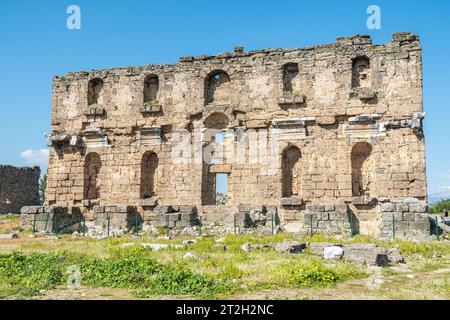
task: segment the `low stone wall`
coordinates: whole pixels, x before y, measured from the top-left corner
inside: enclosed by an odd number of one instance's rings
[[[378,237],[382,239],[392,239],[393,237],[405,239],[424,239],[429,238],[430,232],[430,224],[427,211],[428,210],[426,202],[415,198],[406,198],[404,199],[379,199],[380,203],[379,204],[382,221],[382,226]]]
[[[44,206],[28,206],[26,207],[22,207],[21,212],[21,225],[23,229],[30,230],[34,230],[36,232],[45,232],[59,234],[77,232],[81,232],[84,224],[84,218],[79,207],[66,207]]]
[[[20,213],[20,209],[24,206],[40,205],[39,192],[39,188],[40,168],[36,167],[30,168],[26,167],[20,168],[4,165],[0,165],[0,214],[15,213]]]
[[[274,232],[280,228],[286,232],[300,233],[304,235],[319,234],[349,236],[359,234],[365,235],[367,231],[359,228],[362,222],[377,221],[377,228],[374,233],[367,234],[378,238],[388,240],[392,238],[430,240],[430,223],[428,217],[426,203],[416,198],[390,199],[379,198],[370,200],[370,210],[365,209],[366,204],[359,205],[342,203],[309,204],[290,211],[295,211],[296,220],[285,220],[277,212],[281,209],[276,206],[252,205],[242,205],[237,207],[227,206],[158,206],[148,207],[144,210],[138,207],[126,205],[103,206],[97,205],[87,211],[85,207],[56,207],[52,206],[36,207],[23,207],[22,212],[22,225],[29,228],[35,225],[35,230],[59,233],[69,230],[80,231],[79,223],[85,219],[92,221],[95,228],[119,231],[126,233],[151,227],[167,227],[179,230],[199,225],[208,226],[222,226],[229,230],[238,230],[244,232],[261,231]]]
[[[265,226],[269,225],[278,225],[279,223],[278,211],[276,206],[266,206],[246,205],[242,205],[238,207],[238,211],[235,215],[235,224],[240,227],[249,228],[253,228]]]
[[[328,204],[321,204],[319,205],[315,204],[307,205],[303,220],[304,232],[309,233],[338,234],[345,235],[351,235],[352,229],[349,218],[348,208],[346,204],[337,204],[332,203]]]
[[[93,208],[94,213],[93,217],[94,225],[98,227],[116,229],[123,229],[125,230],[138,229],[142,227],[143,220],[141,216],[136,212],[136,207],[132,206],[125,205],[109,206],[100,206],[98,205]]]
[[[196,206],[156,206],[150,214],[145,215],[145,221],[151,225],[155,227],[163,227],[176,228],[189,227],[199,223]]]
[[[213,223],[222,224],[227,224],[232,225],[234,220],[234,214],[238,212],[238,208],[235,206],[229,206],[223,205],[221,206],[210,205],[198,207],[198,213],[201,218],[203,223],[207,223],[209,224]]]

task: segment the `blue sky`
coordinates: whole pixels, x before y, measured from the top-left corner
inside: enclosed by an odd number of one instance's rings
[[[295,47],[334,42],[336,37],[357,34],[370,34],[375,44],[389,41],[393,32],[409,30],[420,35],[423,47],[424,83],[424,108],[427,113],[425,124],[429,193],[450,192],[450,125],[449,91],[450,57],[450,1],[366,1],[362,0],[332,1],[238,1],[234,0],[162,1],[130,0],[126,1],[100,0],[44,1],[0,0],[0,132],[1,138],[0,163],[20,166],[43,162],[45,154],[38,150],[46,148],[44,134],[50,131],[51,77],[73,71],[97,69],[109,67],[178,62],[179,56],[217,53],[232,50],[235,45],[244,45],[247,50],[275,47]],[[371,3],[381,7],[382,30],[370,30],[366,28],[367,8]],[[81,8],[81,30],[66,29],[66,8],[73,3]]]

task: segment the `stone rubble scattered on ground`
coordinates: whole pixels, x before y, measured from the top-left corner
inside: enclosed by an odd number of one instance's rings
[[[183,247],[182,245],[170,244],[150,243],[135,243],[131,242],[133,243],[125,243],[121,245],[122,248],[126,248],[131,246],[138,245],[145,247],[143,248],[148,248],[152,250],[153,251],[158,251],[164,249],[172,248],[175,249],[179,249]]]
[[[344,251],[342,247],[338,246],[327,246],[329,247],[325,247],[323,251],[323,255],[324,259],[329,260],[337,260],[341,259],[344,253]]]
[[[46,238],[49,240],[57,240],[61,239],[61,236],[57,235],[48,235]]]
[[[340,244],[336,244],[320,242],[310,242],[308,245],[309,249],[311,253],[319,255],[323,255],[324,251],[325,248],[331,246],[338,246],[342,247],[342,245]]]
[[[12,234],[0,234],[0,239],[12,239],[19,238],[19,235],[14,233]]]
[[[325,243],[316,243],[312,242],[308,244],[296,242],[285,241],[281,243],[257,244],[246,243],[240,247],[245,252],[249,253],[253,250],[270,248],[274,248],[277,253],[286,253],[290,254],[301,253],[309,247],[310,253],[317,254],[328,260],[336,260],[343,259],[350,262],[358,264],[364,264],[370,266],[383,266],[402,263],[404,259],[398,248],[381,248],[374,244],[356,244],[336,245]]]
[[[376,266],[383,266],[391,264],[395,264],[405,261],[397,248],[388,248],[390,249],[381,248],[374,244],[353,244],[344,246],[344,254],[343,258],[347,261],[354,263],[361,264]]]
[[[307,248],[305,243],[292,242],[288,241],[283,241],[285,242],[279,243],[275,246],[275,251],[279,253],[291,253],[289,254],[296,253],[300,253]]]

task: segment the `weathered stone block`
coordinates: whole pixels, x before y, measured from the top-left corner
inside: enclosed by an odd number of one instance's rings
[[[170,221],[177,221],[181,220],[181,214],[175,213],[169,213],[171,214],[167,214],[169,222]]]
[[[151,207],[155,207],[157,204],[157,199],[155,198],[144,198],[146,199],[141,199],[140,201],[140,205],[142,206]]]
[[[353,263],[364,264],[374,266],[379,266],[388,265],[389,261],[386,253],[380,253],[379,249],[376,245],[372,244],[354,244],[345,246],[344,251],[344,259],[348,261]]]
[[[303,95],[301,95],[295,96],[297,95],[293,95],[291,96],[283,96],[278,98],[278,104],[283,105],[291,105],[304,104],[306,99],[307,98]]]
[[[325,208],[323,205],[311,204],[312,205],[307,205],[306,208],[307,211],[313,213],[322,212],[326,209]]]
[[[380,208],[382,212],[394,212],[396,208],[395,204],[388,202],[384,203],[382,203],[380,204]]]
[[[104,213],[105,211],[105,207],[103,206],[94,206],[93,209],[95,213]]]
[[[189,213],[196,212],[196,210],[195,206],[191,206],[181,205],[183,206],[179,206],[179,212],[185,213]]]
[[[118,211],[118,210],[117,206],[106,206],[105,208],[105,212],[108,213],[117,213]]]
[[[307,248],[305,243],[301,243],[285,241],[285,242],[277,244],[275,248],[275,251],[279,253],[300,253]]]
[[[424,213],[427,211],[427,207],[425,203],[413,203],[409,204],[409,209],[411,212]]]
[[[310,252],[314,254],[323,255],[324,248],[331,246],[338,246],[342,247],[342,245],[326,243],[316,242],[312,242],[310,243],[309,244],[309,248]]]
[[[40,206],[24,206],[26,207],[22,207],[20,211],[21,214],[37,214],[39,212]]]
[[[191,212],[192,213],[181,213],[181,218],[179,218],[183,221],[192,221],[196,218],[196,214]]]
[[[346,214],[348,210],[347,205],[345,204],[336,204],[335,207],[335,212],[339,214]]]

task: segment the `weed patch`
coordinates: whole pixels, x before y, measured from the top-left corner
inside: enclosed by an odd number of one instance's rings
[[[227,283],[190,271],[182,265],[167,265],[159,263],[146,255],[145,249],[135,249],[114,258],[104,259],[91,258],[84,256],[77,256],[68,252],[52,253],[32,253],[27,255],[16,253],[0,255],[0,283],[9,286],[0,291],[3,295],[16,293],[25,296],[38,295],[41,290],[54,288],[67,282],[67,276],[66,272],[68,267],[74,265],[80,268],[83,284],[95,287],[105,287],[137,290],[137,295],[142,296],[160,294],[171,295],[186,294],[204,296],[213,296],[230,292],[231,288]]]
[[[314,259],[303,261],[298,263],[294,262],[284,263],[278,267],[277,273],[284,281],[288,286],[296,288],[318,288],[333,287],[340,281],[356,278],[366,277],[365,273],[357,269],[352,265],[345,263],[339,263],[331,266],[325,265],[323,261]]]

